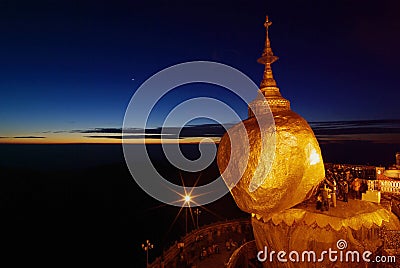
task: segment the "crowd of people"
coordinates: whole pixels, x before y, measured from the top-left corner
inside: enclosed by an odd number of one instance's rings
[[[317,201],[317,209],[324,211],[328,211],[331,206],[336,207],[338,199],[339,200],[344,202],[348,202],[350,196],[354,199],[362,199],[362,193],[365,193],[368,188],[366,181],[352,175],[350,171],[341,171],[331,170],[327,169],[326,172],[326,177],[322,182],[319,187],[316,195]]]
[[[200,255],[200,259],[204,259],[206,257],[210,257],[211,255],[220,253],[220,249],[219,245],[216,242],[212,241],[214,242],[208,244],[208,246],[203,246]],[[244,241],[237,242],[235,241],[231,238],[230,238],[225,241],[225,247],[226,251],[233,251],[246,241],[245,237],[243,240]]]
[[[186,245],[182,242],[177,243],[177,247],[179,248],[179,253],[177,261],[177,268],[192,268],[196,262],[206,260],[222,253],[223,254],[216,258],[221,258],[225,256],[227,252],[232,252],[246,242],[250,240],[254,239],[250,226],[244,226],[241,232],[227,228],[221,231],[219,235],[215,232],[205,233],[197,235],[193,243]]]
[[[200,255],[200,259],[203,259],[207,257],[210,257],[211,255],[220,253],[220,249],[218,244],[214,243],[212,245],[208,245],[207,247],[204,246],[201,251]]]

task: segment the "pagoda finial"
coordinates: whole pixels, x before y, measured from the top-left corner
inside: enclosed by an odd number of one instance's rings
[[[253,101],[249,105],[249,117],[254,116],[254,111],[259,112],[263,112],[265,108],[265,101],[267,102],[270,109],[274,114],[274,112],[285,111],[290,110],[290,103],[287,99],[283,98],[277,85],[272,73],[271,64],[278,60],[278,57],[273,54],[270,43],[268,32],[268,30],[272,23],[266,15],[266,20],[264,24],[266,31],[266,37],[265,46],[261,57],[257,61],[265,66],[263,77],[262,81],[260,85],[260,90],[263,96],[263,97],[260,96]]]
[[[265,65],[265,68],[263,78],[261,85],[261,88],[269,86],[275,86],[276,88],[276,82],[273,77],[271,66],[271,64],[278,60],[279,58],[273,54],[273,52],[270,43],[268,32],[269,28],[272,24],[272,23],[269,19],[267,15],[264,25],[266,29],[266,38],[264,50],[261,57],[257,60],[260,63]]]

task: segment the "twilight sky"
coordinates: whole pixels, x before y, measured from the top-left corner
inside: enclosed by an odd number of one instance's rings
[[[399,103],[400,19],[398,12],[400,5],[398,1],[268,1],[213,1],[209,0],[175,1],[10,1],[0,2],[0,142],[120,142],[118,138],[108,138],[109,134],[118,134],[122,126],[125,110],[136,89],[149,77],[165,68],[176,64],[194,60],[213,61],[229,65],[243,72],[258,85],[262,79],[263,66],[255,62],[262,52],[265,36],[264,21],[267,14],[273,23],[270,34],[273,51],[280,58],[273,66],[274,75],[284,97],[290,100],[292,109],[310,122],[337,122],[392,122],[396,129],[394,140],[399,136],[399,123],[400,115]],[[216,98],[225,101],[244,119],[247,114],[246,106],[230,94],[215,86],[194,84],[178,88],[162,100],[153,112],[149,126],[157,129],[170,109],[179,102],[195,97],[203,96]],[[227,117],[225,123],[232,123],[232,118]]]

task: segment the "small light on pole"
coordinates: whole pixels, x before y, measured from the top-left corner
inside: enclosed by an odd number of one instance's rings
[[[188,230],[188,222],[187,217],[188,217],[187,213],[188,215],[187,211],[188,207],[186,207],[185,212],[185,235],[187,234]],[[185,195],[184,200],[186,201],[184,202],[190,204],[187,206],[190,206],[191,196],[189,195]]]
[[[199,218],[199,213],[200,215],[202,211],[197,208],[196,209],[194,212],[196,215],[196,221],[197,229],[199,229],[199,220],[198,222]]]
[[[149,239],[148,241],[147,239],[145,244],[142,244],[142,248],[146,251],[146,268],[147,268],[149,263],[148,262],[148,252],[149,250],[154,248],[154,245],[150,243]]]

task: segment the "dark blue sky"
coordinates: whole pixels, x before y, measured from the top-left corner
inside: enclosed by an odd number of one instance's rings
[[[96,128],[121,128],[126,107],[132,95],[142,82],[160,70],[178,63],[197,60],[215,61],[229,65],[245,73],[257,84],[261,82],[263,66],[255,62],[262,52],[265,36],[264,21],[267,14],[273,22],[270,33],[273,51],[280,58],[273,66],[274,74],[283,96],[291,101],[292,109],[309,121],[367,120],[400,118],[399,100],[400,22],[398,1],[251,1],[12,1],[0,2],[0,92],[0,137],[29,136],[46,136],[55,131],[65,131]],[[216,88],[204,86],[191,89],[187,85],[183,91],[177,91],[170,96],[171,103],[186,94],[187,98],[195,96],[211,96]],[[245,107],[228,97],[240,115],[247,116]],[[160,103],[160,115],[153,126],[161,122],[163,107]]]

